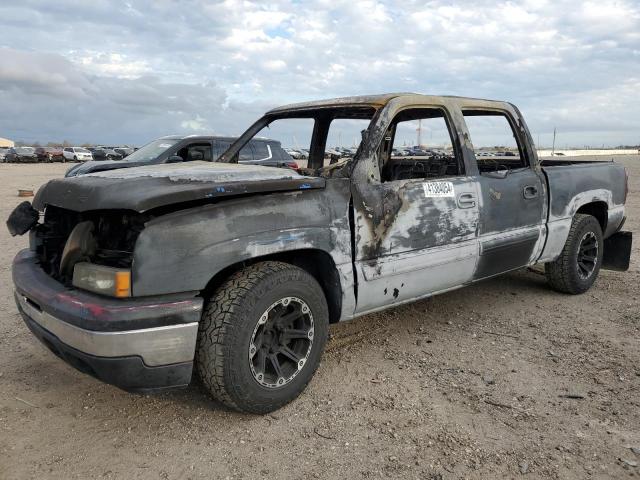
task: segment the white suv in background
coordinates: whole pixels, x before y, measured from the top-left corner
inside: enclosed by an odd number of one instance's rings
[[[64,147],[63,150],[63,155],[66,161],[86,161],[93,160],[93,157],[91,153],[88,149],[80,147]]]

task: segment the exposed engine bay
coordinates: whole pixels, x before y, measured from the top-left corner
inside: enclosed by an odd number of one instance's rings
[[[95,264],[113,267],[130,268],[134,246],[139,234],[143,230],[145,222],[152,218],[150,215],[116,210],[80,213],[53,206],[47,206],[44,216],[44,222],[36,226],[32,234],[35,238],[34,246],[42,267],[46,273],[65,284],[70,285],[75,264],[82,261],[89,261]]]

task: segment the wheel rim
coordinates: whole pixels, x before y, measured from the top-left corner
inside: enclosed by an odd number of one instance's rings
[[[255,380],[261,385],[268,388],[280,388],[294,379],[303,368],[306,363],[312,348],[314,335],[314,325],[312,312],[308,305],[302,300],[296,297],[284,297],[271,305],[260,317],[254,329],[249,346],[248,355],[251,370]]]
[[[592,232],[586,232],[582,238],[578,250],[577,263],[579,276],[583,279],[589,278],[595,270],[598,256],[598,241],[596,235]]]

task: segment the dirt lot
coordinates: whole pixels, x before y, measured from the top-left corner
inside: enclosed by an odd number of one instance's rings
[[[628,273],[602,272],[594,288],[584,295],[572,297],[551,292],[539,272],[521,271],[421,302],[332,327],[330,341],[318,374],[300,399],[272,415],[260,417],[229,412],[213,404],[197,384],[185,390],[153,396],[134,396],[85,376],[58,360],[34,339],[19,318],[12,297],[10,262],[17,251],[27,245],[27,238],[11,238],[2,225],[0,235],[0,478],[135,478],[166,479],[189,478],[418,478],[423,479],[486,478],[623,478],[640,475],[640,335],[640,240],[636,240],[632,267]],[[16,189],[36,187],[66,170],[64,165],[0,165],[0,217],[4,220],[19,200]],[[640,220],[640,156],[618,158],[628,167],[632,179],[626,228],[637,232]]]

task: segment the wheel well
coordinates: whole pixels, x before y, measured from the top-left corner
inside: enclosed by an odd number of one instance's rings
[[[328,306],[330,323],[335,323],[340,320],[342,305],[342,291],[339,274],[332,257],[325,251],[314,249],[300,249],[252,258],[229,266],[215,274],[202,292],[207,297],[211,295],[230,275],[247,266],[264,261],[280,261],[297,266],[308,272],[318,281],[324,292]]]
[[[608,218],[608,207],[606,202],[602,201],[598,201],[583,205],[577,210],[576,214],[586,214],[594,216],[598,221],[601,227],[603,235],[606,229]]]

